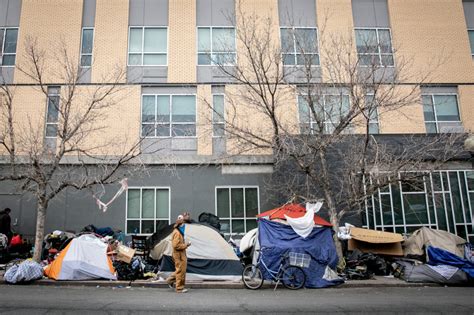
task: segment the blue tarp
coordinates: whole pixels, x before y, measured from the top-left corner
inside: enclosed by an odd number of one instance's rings
[[[260,218],[258,228],[258,234],[260,246],[262,250],[263,259],[268,268],[272,270],[278,270],[282,255],[288,251],[301,253],[305,253],[311,256],[310,266],[304,269],[306,276],[306,281],[305,286],[309,288],[320,288],[332,286],[343,283],[343,279],[331,280],[323,279],[327,266],[334,270],[338,262],[338,258],[333,239],[333,233],[331,228],[323,227],[320,228],[316,227],[307,238],[303,238],[294,232],[290,226]],[[261,270],[265,279],[272,280],[269,274],[262,266]]]
[[[447,251],[433,246],[429,246],[428,249],[429,265],[448,265],[456,267],[462,270],[468,274],[472,278],[474,278],[474,263],[466,259],[460,257]]]

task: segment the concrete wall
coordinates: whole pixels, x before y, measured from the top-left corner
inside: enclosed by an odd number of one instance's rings
[[[265,190],[265,174],[222,174],[221,169],[215,166],[201,167],[184,166],[166,170],[158,166],[150,166],[148,175],[142,175],[134,177],[130,177],[128,183],[130,187],[170,187],[171,204],[170,202],[171,215],[170,220],[174,221],[179,214],[186,210],[191,212],[193,218],[197,220],[198,215],[203,212],[215,213],[215,186],[246,185],[259,186],[261,212],[265,211],[276,205],[267,200],[267,194]],[[108,226],[125,230],[126,206],[126,195],[122,194],[109,208],[105,213],[98,209],[90,191],[81,191],[69,190],[56,198],[50,205],[46,220],[46,231],[50,232],[56,229],[80,231],[85,225],[92,224],[98,227]],[[19,222],[12,227],[18,232],[28,235],[33,235],[36,218],[35,213],[36,209],[35,200],[29,196],[16,193],[14,184],[4,182],[0,184],[0,207],[10,207],[12,211],[12,222]],[[116,185],[105,186],[106,193],[102,198],[103,202],[110,200],[120,186]],[[101,191],[100,187],[95,191]]]

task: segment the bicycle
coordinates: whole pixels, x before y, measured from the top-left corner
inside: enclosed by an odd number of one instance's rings
[[[286,253],[281,256],[280,264],[278,270],[273,270],[268,267],[263,259],[263,251],[259,250],[260,254],[257,260],[257,264],[246,265],[242,273],[242,281],[247,289],[255,290],[260,288],[263,285],[264,279],[262,275],[261,265],[263,267],[276,283],[274,291],[281,281],[285,287],[292,290],[296,290],[302,288],[306,281],[306,275],[301,267],[309,267],[310,256],[305,254],[289,252]]]

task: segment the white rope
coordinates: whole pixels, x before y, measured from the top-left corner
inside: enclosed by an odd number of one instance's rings
[[[99,198],[96,197],[96,195],[93,195],[93,197],[96,201],[97,206],[98,204],[99,209],[102,209],[104,213],[105,212],[107,211],[109,205],[117,198],[126,190],[128,189],[128,185],[127,178],[123,178],[119,183],[121,184],[121,187],[114,196],[111,200],[106,203],[102,202]]]

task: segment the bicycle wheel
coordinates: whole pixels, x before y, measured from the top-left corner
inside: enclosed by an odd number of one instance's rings
[[[302,268],[301,268],[297,266],[288,266],[283,269],[282,273],[281,280],[285,287],[292,290],[296,290],[302,288],[304,285],[306,280],[306,276]]]
[[[255,290],[260,288],[263,284],[264,279],[263,279],[261,270],[255,265],[247,265],[244,269],[242,273],[242,280],[244,284],[247,289]]]

